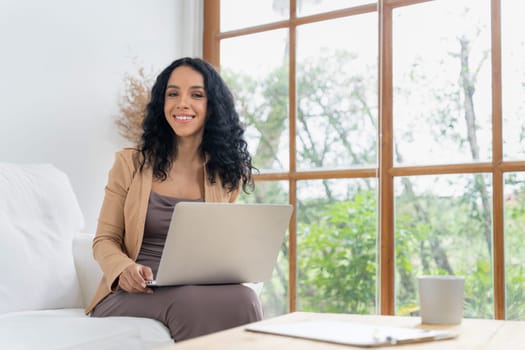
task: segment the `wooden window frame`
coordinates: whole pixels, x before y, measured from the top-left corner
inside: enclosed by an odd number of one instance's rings
[[[377,177],[379,186],[378,228],[379,284],[379,310],[382,315],[395,315],[395,280],[394,195],[394,178],[402,176],[487,173],[492,175],[493,245],[494,319],[505,319],[505,267],[504,244],[504,176],[505,172],[525,171],[525,161],[504,161],[502,141],[502,93],[501,70],[501,0],[491,0],[492,94],[492,161],[481,163],[470,163],[447,165],[417,166],[394,166],[393,157],[393,99],[392,54],[392,15],[393,9],[434,0],[380,0],[376,3],[298,18],[296,14],[296,0],[290,0],[290,19],[226,32],[220,32],[220,0],[204,0],[204,19],[203,58],[220,69],[220,40],[277,29],[284,28],[289,30],[289,132],[290,140],[289,157],[290,167],[288,172],[259,174],[255,177],[256,181],[274,181],[285,180],[289,182],[289,203],[296,206],[296,185],[298,180],[345,178],[366,178]],[[296,26],[304,24],[322,21],[378,11],[379,43],[378,81],[379,117],[378,139],[379,143],[379,159],[378,168],[335,170],[297,171],[295,155],[296,113]],[[296,222],[294,213],[289,230],[289,311],[296,311]]]

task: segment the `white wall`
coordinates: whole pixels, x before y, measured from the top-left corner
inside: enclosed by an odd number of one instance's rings
[[[94,233],[108,171],[113,161],[114,153],[127,144],[118,134],[114,122],[125,73],[133,73],[140,64],[157,73],[174,59],[184,55],[201,55],[201,18],[188,19],[187,14],[202,16],[200,1],[184,0],[157,0],[153,1],[133,0],[0,0],[0,162],[24,162],[51,163],[69,175],[85,217],[85,232]]]

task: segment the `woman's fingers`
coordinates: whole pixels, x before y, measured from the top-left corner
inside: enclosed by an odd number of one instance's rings
[[[141,270],[140,271],[144,281],[149,281],[153,280],[153,274],[151,268],[147,266],[141,265]]]
[[[141,264],[141,269],[140,271],[143,278],[143,281],[149,281],[153,280],[153,273],[150,267],[142,265]],[[142,291],[149,294],[153,293],[153,291],[152,289],[147,287],[145,283],[144,282],[144,287]]]
[[[134,264],[129,266],[123,271],[119,277],[119,287],[125,291],[134,293],[139,292],[144,292],[149,293],[153,291],[151,289],[146,287],[145,280],[152,279],[153,275],[151,269],[146,266],[138,264]]]

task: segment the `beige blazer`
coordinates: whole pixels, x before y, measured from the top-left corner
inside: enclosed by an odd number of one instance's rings
[[[136,261],[142,242],[147,209],[153,179],[151,167],[146,167],[140,173],[136,159],[137,149],[127,148],[116,153],[113,166],[109,172],[103,203],[100,211],[96,233],[93,242],[93,253],[103,272],[103,277],[91,302],[85,309],[86,314],[90,313],[95,306],[115,288],[117,279],[121,272]],[[215,185],[210,183],[205,172],[204,181],[204,201],[209,202],[235,202],[240,190],[229,192],[222,187],[222,183],[217,176]]]

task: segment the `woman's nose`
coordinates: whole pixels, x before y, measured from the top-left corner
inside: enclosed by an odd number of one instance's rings
[[[188,100],[189,97],[185,94],[181,94],[177,106],[180,109],[187,108],[189,107]]]
[[[188,109],[189,107],[188,100],[185,98],[181,96],[181,97],[178,104],[177,102],[177,109]]]

